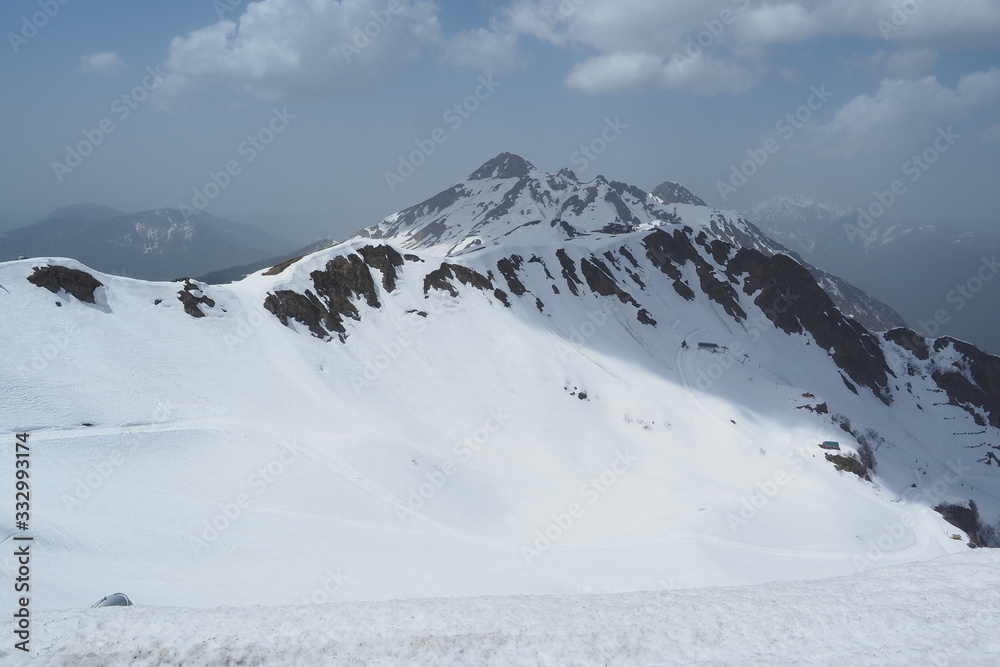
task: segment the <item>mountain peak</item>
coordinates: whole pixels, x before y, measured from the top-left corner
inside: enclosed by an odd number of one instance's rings
[[[530,171],[536,169],[533,165],[518,155],[507,152],[503,152],[484,164],[469,176],[469,180],[484,180],[492,178],[502,179],[519,178],[527,175]]]
[[[687,204],[699,206],[708,206],[703,200],[696,196],[683,186],[676,182],[672,181],[666,181],[658,186],[653,190],[652,195],[661,201],[664,205],[675,204]]]
[[[46,220],[74,217],[94,222],[100,222],[122,216],[127,215],[124,211],[93,203],[82,203],[78,204],[66,206],[54,210],[46,216]]]

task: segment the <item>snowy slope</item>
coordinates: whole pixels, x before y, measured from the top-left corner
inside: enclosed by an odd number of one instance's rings
[[[989,361],[949,341],[904,341],[915,352],[849,323],[793,260],[729,246],[714,235],[712,209],[677,204],[677,218],[604,233],[573,218],[566,223],[587,233],[543,240],[530,232],[494,245],[500,218],[476,229],[482,249],[454,254],[473,226],[453,219],[434,241],[417,242],[410,228],[384,229],[379,241],[361,237],[227,286],[143,282],[95,273],[94,304],[28,282],[47,264],[89,272],[71,260],[37,259],[0,265],[0,336],[7,352],[0,360],[0,431],[31,433],[34,544],[32,603],[38,609],[81,607],[119,589],[145,605],[211,606],[303,603],[320,592],[331,601],[374,601],[405,598],[653,590],[663,581],[680,588],[822,578],[967,551],[966,536],[932,508],[974,500],[988,523],[1000,515],[998,478],[985,455],[998,442]],[[816,443],[838,439],[847,455],[860,446],[828,413],[846,415],[856,434],[877,430],[877,473],[870,482],[836,469]],[[4,539],[15,532],[10,504],[0,507]],[[710,341],[729,348],[716,354],[696,347]],[[9,555],[1,565],[5,579],[14,571]],[[491,177],[493,191],[510,183]]]
[[[1000,662],[1000,644],[995,631],[1000,618],[995,592],[1000,583],[1000,557],[994,552],[978,552],[817,582],[693,590],[671,589],[620,595],[451,599],[204,610],[138,607],[40,613],[37,664],[140,665],[182,664],[191,666],[229,664],[306,665],[660,665],[948,665],[991,666]]]

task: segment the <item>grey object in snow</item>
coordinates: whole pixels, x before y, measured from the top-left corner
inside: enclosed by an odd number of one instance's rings
[[[115,593],[104,597],[93,605],[92,608],[118,606],[132,606],[133,604],[126,594],[120,593]]]

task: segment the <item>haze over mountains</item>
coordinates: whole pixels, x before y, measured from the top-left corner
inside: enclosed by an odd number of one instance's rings
[[[666,200],[619,181],[540,171],[518,156],[503,153],[451,188],[370,226],[348,241],[226,285],[137,281],[100,273],[72,260],[16,261],[0,265],[0,334],[11,352],[0,358],[0,429],[31,434],[34,505],[31,528],[45,537],[32,561],[41,572],[34,600],[39,609],[87,606],[110,590],[123,590],[146,604],[196,606],[303,603],[319,589],[339,600],[629,591],[823,578],[968,551],[968,544],[995,544],[1000,514],[1000,480],[991,462],[1000,448],[1000,360],[952,338],[927,339],[905,329],[874,333],[843,313],[806,268],[732,212]],[[14,526],[11,504],[0,507],[2,525]]]
[[[802,195],[772,198],[742,214],[766,234],[809,262],[846,279],[897,310],[911,326],[927,336],[950,335],[972,342],[993,353],[1000,353],[1000,330],[995,314],[1000,311],[1000,280],[996,280],[1000,271],[1000,235],[960,227],[961,211],[939,225],[912,224],[888,214],[881,217],[861,216],[858,209],[836,204],[815,202]]]
[[[272,257],[291,250],[293,246],[252,226],[215,217],[203,212],[187,216],[179,209],[161,209],[130,213],[94,204],[82,204],[56,209],[44,221],[0,233],[0,261],[9,261],[21,256],[33,257],[60,256],[71,257],[107,273],[153,280],[166,280],[186,276],[199,276],[208,272]]]

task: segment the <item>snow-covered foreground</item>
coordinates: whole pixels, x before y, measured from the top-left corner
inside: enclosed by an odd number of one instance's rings
[[[742,587],[652,591],[631,594],[418,600],[302,606],[199,609],[156,607],[113,608],[40,612],[32,664],[339,665],[730,665],[1000,665],[1000,552],[980,550],[833,579]]]

